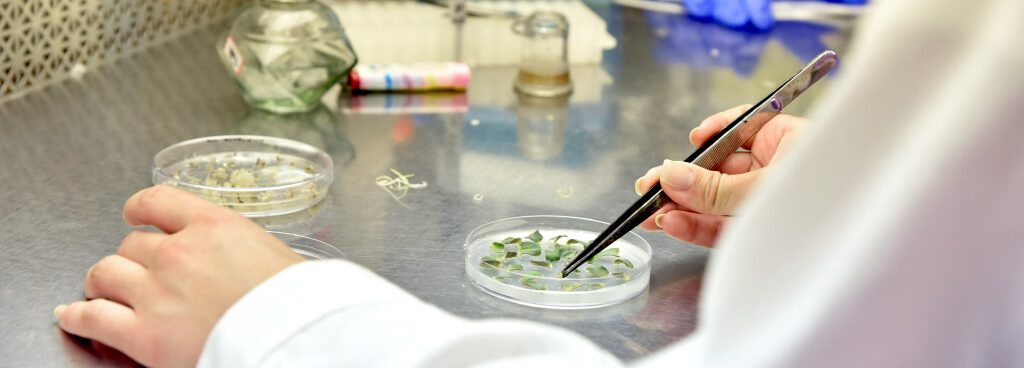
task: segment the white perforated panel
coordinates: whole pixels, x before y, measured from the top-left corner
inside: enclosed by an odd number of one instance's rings
[[[249,0],[0,0],[0,100],[8,99],[69,76],[76,64],[92,67],[230,15]]]

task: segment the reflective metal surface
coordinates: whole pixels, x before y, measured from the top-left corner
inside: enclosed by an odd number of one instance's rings
[[[585,335],[623,359],[632,360],[670,344],[694,330],[701,275],[710,251],[653,233],[645,234],[655,251],[650,289],[635,299],[616,306],[584,311],[541,310],[497,300],[469,284],[463,270],[463,241],[470,230],[485,222],[513,216],[544,214],[580,216],[608,222],[637,198],[632,188],[634,180],[666,157],[680,159],[692,150],[687,141],[688,132],[706,116],[738,104],[754,102],[803,64],[801,47],[818,42],[843,52],[846,31],[798,31],[810,41],[799,43],[783,23],[771,34],[747,35],[680,18],[598,6],[620,46],[605,55],[604,65],[572,71],[578,87],[570,99],[542,100],[516,97],[512,88],[515,69],[476,69],[468,97],[442,98],[446,105],[429,114],[386,113],[413,110],[421,102],[408,101],[365,115],[342,98],[303,115],[279,116],[249,111],[213,51],[219,27],[204,30],[91,71],[80,81],[69,81],[0,105],[0,220],[0,366],[89,366],[131,363],[116,354],[60,332],[52,316],[54,305],[82,298],[81,282],[89,266],[111,252],[130,229],[121,222],[121,204],[133,193],[149,185],[150,161],[158,150],[185,139],[222,134],[264,134],[299,140],[326,150],[334,158],[336,179],[325,201],[307,211],[261,222],[270,229],[312,237],[337,246],[349,259],[369,267],[424,300],[460,316],[472,318],[505,317],[524,318],[559,325]],[[409,191],[401,206],[375,184],[375,177],[388,174],[391,167],[429,183],[428,187]],[[826,79],[786,110],[800,115],[829,84]],[[473,92],[485,89],[482,84],[506,83],[490,96]]]

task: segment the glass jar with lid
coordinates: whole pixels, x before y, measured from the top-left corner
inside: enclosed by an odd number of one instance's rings
[[[570,77],[567,55],[569,24],[567,18],[560,13],[552,11],[538,11],[513,23],[513,31],[522,36],[521,56],[518,75],[515,84],[515,90],[525,94],[544,97],[565,95],[570,93],[573,87]]]
[[[345,76],[357,61],[357,57],[335,13],[328,7],[314,0],[257,0],[239,14],[217,46],[221,59],[242,90],[246,101],[256,108],[281,113],[308,111],[316,107],[324,93]]]

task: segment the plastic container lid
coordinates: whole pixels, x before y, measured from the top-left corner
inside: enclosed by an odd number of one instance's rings
[[[603,222],[582,218],[558,216],[526,216],[505,219],[485,224],[472,231],[468,236],[465,245],[465,264],[467,276],[482,290],[501,299],[529,306],[563,309],[593,308],[620,303],[644,292],[649,285],[651,252],[649,244],[634,232],[628,233],[575,272],[563,279],[558,275],[562,268],[609,224]]]
[[[168,184],[196,194],[216,204],[233,209],[248,217],[274,216],[303,210],[323,200],[333,179],[333,163],[329,155],[314,147],[297,141],[273,137],[245,135],[229,135],[193,139],[169,146],[155,155],[153,161],[152,180],[153,184]]]

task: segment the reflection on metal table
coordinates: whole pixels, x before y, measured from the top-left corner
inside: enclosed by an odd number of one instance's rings
[[[81,298],[81,282],[89,266],[114,251],[129,228],[121,222],[121,205],[132,193],[149,185],[151,159],[162,147],[191,138],[225,134],[254,134],[284,137],[312,144],[333,156],[336,179],[324,202],[306,211],[284,217],[260,220],[268,229],[306,235],[337,246],[349,259],[370,268],[424,300],[455,314],[471,318],[513,317],[554,324],[579,332],[628,362],[683,338],[694,329],[701,276],[710,250],[675,241],[659,233],[642,233],[654,250],[650,290],[622,304],[583,311],[546,310],[512,304],[492,297],[472,286],[463,272],[463,244],[469,231],[485,222],[515,216],[542,214],[584,216],[607,222],[635,200],[632,182],[665,157],[679,159],[691,150],[686,134],[706,116],[726,108],[756,100],[817,52],[814,45],[843,51],[851,30],[781,22],[772,33],[745,34],[671,15],[648,13],[605,5],[593,5],[618,43],[598,65],[572,67],[576,90],[569,98],[539,99],[513,93],[514,66],[475,68],[468,94],[366,96],[384,100],[355,102],[335,97],[309,113],[284,116],[249,111],[213,51],[221,25],[201,30],[92,70],[79,81],[65,81],[0,105],[2,137],[0,251],[0,354],[10,366],[90,366],[117,363],[117,358],[60,332],[51,315],[55,305]],[[408,193],[399,204],[374,183],[393,168],[430,184]],[[829,84],[827,80],[786,111],[800,115]],[[432,112],[408,113],[401,106],[440,106]],[[365,106],[380,107],[372,113]]]

